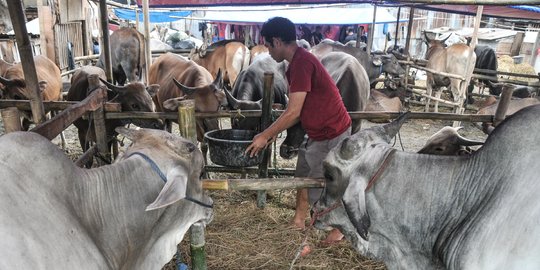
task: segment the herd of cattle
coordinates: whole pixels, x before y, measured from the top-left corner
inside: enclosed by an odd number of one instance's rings
[[[360,253],[382,259],[390,269],[538,269],[540,265],[538,240],[540,209],[534,198],[540,188],[535,157],[539,156],[540,106],[532,106],[507,119],[483,142],[466,140],[453,128],[446,128],[433,135],[418,153],[397,152],[388,145],[407,116],[385,125],[361,130],[359,120],[353,121],[353,134],[330,153],[325,161],[326,189],[315,208],[316,226],[323,229],[329,226],[340,228]],[[111,142],[118,131],[134,142],[114,164],[86,170],[75,167],[55,145],[37,135],[29,133],[14,133],[0,137],[0,173],[12,181],[2,181],[1,212],[5,218],[0,221],[1,249],[7,252],[0,262],[1,269],[39,268],[138,269],[158,269],[170,259],[190,225],[197,221],[210,222],[212,202],[203,192],[200,179],[204,164],[203,156],[194,144],[163,130],[169,124],[160,120],[134,119],[107,121],[107,136]],[[149,68],[148,86],[141,83],[145,60],[142,36],[137,31],[127,28],[113,32],[110,41],[115,85],[107,82],[101,58],[97,66],[80,67],[73,75],[66,100],[81,101],[97,88],[108,88],[108,100],[121,103],[122,111],[176,111],[180,100],[194,99],[197,112],[215,112],[225,106],[236,111],[261,109],[265,73],[273,73],[274,103],[287,107],[286,62],[276,63],[262,46],[256,46],[251,50],[237,41],[221,41],[203,50],[193,50],[189,58],[171,53],[160,55]],[[348,111],[402,111],[400,94],[389,96],[373,87],[382,73],[398,79],[406,73],[394,53],[371,54],[327,39],[310,49],[320,60],[336,83]],[[446,48],[441,41],[426,39],[428,67],[438,71],[463,74],[469,52],[476,58],[476,67],[496,70],[496,57],[492,49],[478,47],[474,54],[466,44],[457,44]],[[34,57],[43,101],[61,100],[61,73],[53,62],[42,56]],[[3,99],[29,99],[21,66],[0,61],[0,84]],[[306,133],[298,125],[290,128],[280,148],[280,155],[285,158],[293,158]],[[428,92],[442,86],[449,87],[456,101],[465,101],[465,93],[458,92],[461,81],[428,73]],[[80,118],[75,122],[81,146],[85,151],[95,139],[92,122]],[[220,128],[215,118],[197,119],[197,135],[200,142],[205,132]],[[235,117],[230,120],[233,128],[258,130],[259,120]],[[522,107],[540,103],[536,98],[513,100],[510,109],[512,114]],[[487,81],[491,93],[497,94],[501,86]],[[139,130],[122,128],[129,122],[144,128]],[[494,114],[493,104],[480,113]],[[27,156],[33,156],[33,166],[27,167]],[[469,146],[482,145],[479,151],[472,151]]]

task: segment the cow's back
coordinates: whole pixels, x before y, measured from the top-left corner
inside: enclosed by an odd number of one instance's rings
[[[0,215],[7,218],[0,219],[0,248],[2,252],[0,263],[0,269],[104,269],[108,268],[103,258],[85,229],[78,223],[76,214],[64,195],[71,193],[70,184],[75,179],[76,169],[71,161],[54,145],[38,134],[27,132],[15,132],[0,137],[0,174],[4,178],[0,182]]]
[[[213,78],[216,78],[217,74],[220,69],[224,72],[224,83],[228,83],[232,86],[235,82],[238,75],[241,71],[249,66],[250,56],[250,51],[245,45],[240,42],[226,40],[210,46],[211,51],[207,51],[202,57],[195,53],[191,54],[191,59],[206,69],[212,74]]]
[[[111,55],[111,61],[113,73],[117,82],[118,80],[120,84],[124,84],[126,78],[131,82],[139,81],[146,63],[144,38],[140,32],[133,28],[121,28],[113,32],[110,37]],[[98,64],[99,67],[104,68],[104,55],[103,52],[100,56],[100,60]],[[124,78],[119,74],[122,74],[126,77]]]
[[[469,58],[469,54],[472,52],[469,67],[469,71],[473,71],[476,61],[476,55],[469,46],[465,44],[456,44],[452,45],[446,49],[447,58],[446,59],[446,70],[448,73],[457,74],[464,76],[468,73],[465,67]]]
[[[363,111],[368,104],[370,89],[368,76],[363,66],[359,63],[357,59],[351,55],[344,52],[332,52],[322,57],[321,62],[331,76],[339,90],[347,111]],[[361,120],[353,120],[352,134],[360,130],[360,126]]]

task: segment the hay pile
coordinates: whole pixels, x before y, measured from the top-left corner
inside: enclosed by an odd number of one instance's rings
[[[536,75],[534,68],[530,64],[526,63],[514,64],[514,61],[512,57],[507,55],[503,55],[498,58],[498,71],[517,73],[524,74]],[[515,80],[524,81],[538,81],[534,78],[527,78],[511,76],[504,75],[499,77]]]
[[[287,226],[294,214],[294,203],[295,191],[286,190],[282,191],[273,191],[264,210],[256,207],[256,192],[229,192],[215,191],[210,194],[215,203],[215,214],[214,219],[206,229],[206,248],[208,269],[289,269],[292,262],[307,232],[295,230]],[[298,259],[295,263],[293,269],[386,269],[384,264],[359,256],[353,249],[348,241],[344,241],[332,247],[321,247],[316,244],[327,235],[323,232],[313,229],[308,234],[312,251],[308,256]],[[179,246],[182,252],[181,261],[190,265],[189,250],[189,236],[187,235]],[[162,269],[166,270],[175,270],[176,257]]]

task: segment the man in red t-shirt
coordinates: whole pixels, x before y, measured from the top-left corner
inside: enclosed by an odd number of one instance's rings
[[[299,121],[308,135],[299,152],[295,176],[305,176],[315,178],[324,178],[322,163],[328,152],[344,138],[350,135],[351,129],[351,119],[347,112],[336,85],[329,74],[316,57],[304,49],[297,46],[295,25],[289,20],[281,17],[275,17],[268,20],[261,29],[261,34],[272,58],[278,62],[287,60],[289,64],[286,74],[289,85],[289,104],[283,114],[269,127],[254,137],[253,142],[247,149],[246,153],[252,156],[256,155],[273,141],[279,133],[294,125]],[[304,229],[310,202],[312,205],[320,196],[322,189],[297,189],[296,210],[293,222],[294,226]],[[344,236],[335,228],[322,243],[329,244],[341,240]]]

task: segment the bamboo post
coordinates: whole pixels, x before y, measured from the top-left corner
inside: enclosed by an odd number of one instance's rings
[[[103,41],[101,45],[101,53],[104,54],[104,59],[105,63],[104,64],[105,68],[104,68],[107,79],[107,81],[111,82],[113,81],[112,68],[112,63],[110,50],[110,46],[109,25],[108,21],[107,0],[100,0],[99,4],[100,8],[100,20],[101,24],[102,36]]]
[[[190,228],[190,239],[191,261],[193,270],[206,270],[207,266],[205,252],[204,225],[200,222],[195,222]]]
[[[16,131],[20,131],[22,130],[20,117],[19,110],[15,107],[9,107],[0,110],[4,126],[5,134]]]
[[[474,51],[477,41],[478,30],[480,26],[483,10],[483,6],[481,5],[477,7],[477,12],[475,20],[474,30],[473,31],[472,40],[470,44],[470,50],[468,56],[465,72],[465,80],[461,82],[460,87],[460,93],[462,93],[457,99],[458,105],[455,109],[455,113],[460,114],[464,113],[464,109],[463,105],[466,100],[467,93],[467,89],[470,83],[471,78],[473,71],[470,67],[475,65],[471,59],[474,53]],[[453,127],[457,127],[462,124],[458,121],[453,121]],[[456,97],[453,98],[456,99]]]
[[[195,100],[182,100],[178,108],[178,119],[179,131],[181,136],[191,141],[195,144],[197,144],[196,124],[195,115]]]
[[[144,23],[145,30],[144,34],[145,40],[144,38],[145,48],[145,70],[144,68],[145,74],[144,72],[145,77],[145,81],[148,85],[149,75],[149,70],[152,63],[152,57],[150,47],[150,31],[149,26],[150,28],[149,21],[149,0],[143,0],[142,3],[143,3]]]
[[[192,269],[197,270],[207,270],[205,250],[205,240],[204,227],[202,223],[198,222],[192,225],[190,229],[190,242]],[[178,122],[180,135],[196,144],[197,143],[195,111],[195,100],[182,100],[178,108]]]
[[[15,32],[18,50],[21,57],[21,62],[25,78],[26,87],[28,91],[32,114],[35,123],[42,123],[45,119],[45,114],[35,66],[33,57],[32,46],[28,35],[22,1],[8,1],[9,14],[11,18],[14,32]]]
[[[400,20],[401,6],[399,6],[398,9],[397,14],[397,18],[395,31],[394,44],[394,48],[397,48],[398,43],[399,31],[399,24]],[[408,74],[407,72],[406,74]]]
[[[495,127],[502,122],[505,118],[509,105],[512,95],[513,89],[514,88],[509,85],[504,85],[502,91],[500,100],[496,110],[493,125]]]
[[[405,51],[409,56],[410,54],[409,52],[410,48],[410,38],[411,40],[413,22],[415,9],[414,7],[411,7],[410,10],[409,18],[407,28],[407,34],[405,47]]]
[[[272,121],[271,117],[272,111],[272,106],[274,98],[273,87],[273,82],[274,74],[266,72],[264,74],[264,81],[263,94],[260,130],[264,130],[270,126]],[[268,165],[270,160],[271,152],[271,147],[267,147],[262,153],[263,157],[261,162],[259,165],[259,178],[268,178]],[[257,206],[260,208],[264,208],[266,203],[266,191],[260,190],[257,194]]]
[[[368,41],[367,48],[366,50],[368,54],[370,54],[372,49],[372,45],[374,38],[374,31],[376,20],[377,6],[375,3],[373,6],[373,20],[369,30]]]

